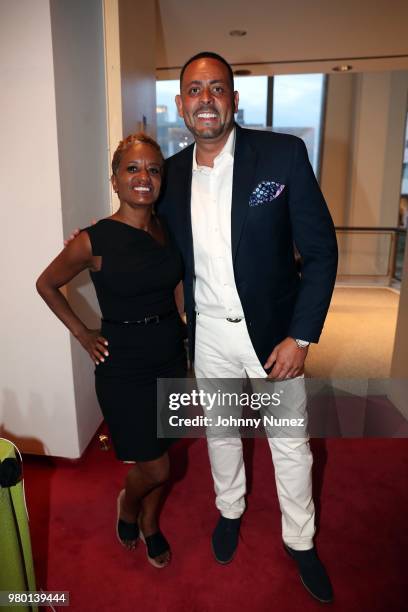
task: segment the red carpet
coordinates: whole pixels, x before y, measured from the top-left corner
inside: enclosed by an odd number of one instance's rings
[[[313,600],[300,583],[294,564],[283,551],[280,536],[280,515],[276,496],[271,459],[266,440],[246,440],[245,448],[250,492],[241,532],[242,536],[236,558],[229,566],[219,566],[212,557],[210,535],[217,519],[205,440],[186,440],[172,449],[174,485],[165,503],[161,525],[172,546],[174,559],[168,568],[158,571],[146,562],[144,544],[132,553],[119,546],[115,534],[116,497],[128,467],[116,461],[112,451],[102,453],[95,440],[79,462],[25,456],[25,479],[38,588],[70,591],[72,610],[163,612],[262,612],[272,610],[279,612],[309,611],[321,609],[323,605]],[[317,538],[318,551],[328,567],[335,591],[335,603],[326,609],[343,612],[400,612],[408,610],[407,572],[408,444],[406,440],[345,440],[313,440],[315,489],[320,528]]]

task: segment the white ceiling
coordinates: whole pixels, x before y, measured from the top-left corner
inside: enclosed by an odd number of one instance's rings
[[[220,53],[236,68],[250,68],[253,74],[263,74],[331,71],[335,64],[352,64],[354,71],[371,70],[408,69],[408,0],[317,0],[157,0],[157,74],[159,78],[175,78],[186,59],[200,51],[209,50]],[[240,38],[229,37],[229,31],[234,29],[247,30],[247,36]]]

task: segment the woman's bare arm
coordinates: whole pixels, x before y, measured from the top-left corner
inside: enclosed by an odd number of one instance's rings
[[[96,260],[92,253],[91,243],[87,232],[82,232],[70,242],[43,272],[37,280],[36,285],[37,290],[48,306],[78,340],[89,354],[96,364],[103,360],[108,354],[106,347],[108,342],[100,336],[98,331],[88,329],[73,311],[60,289],[85,269],[94,269]]]

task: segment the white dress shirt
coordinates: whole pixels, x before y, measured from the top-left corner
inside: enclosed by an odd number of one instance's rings
[[[194,147],[191,195],[191,209],[195,272],[195,300],[197,312],[217,318],[244,318],[243,310],[235,283],[232,259],[231,240],[231,211],[235,131],[235,127],[231,132],[223,149],[215,159],[213,167],[198,166],[196,160],[196,146]]]

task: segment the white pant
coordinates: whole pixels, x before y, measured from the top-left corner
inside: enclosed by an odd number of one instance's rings
[[[195,356],[195,373],[197,378],[210,379],[222,378],[229,379],[250,377],[254,392],[262,385],[279,385],[279,390],[283,391],[291,413],[307,419],[305,386],[303,377],[275,383],[264,382],[266,374],[257,357],[249,337],[245,321],[235,323],[197,313]],[[275,471],[275,478],[280,507],[282,514],[282,540],[293,549],[304,550],[311,548],[315,531],[311,471],[313,460],[306,431],[303,437],[268,437]],[[208,435],[207,442],[216,496],[216,505],[222,515],[227,518],[239,518],[245,510],[246,479],[241,437],[212,437]]]

